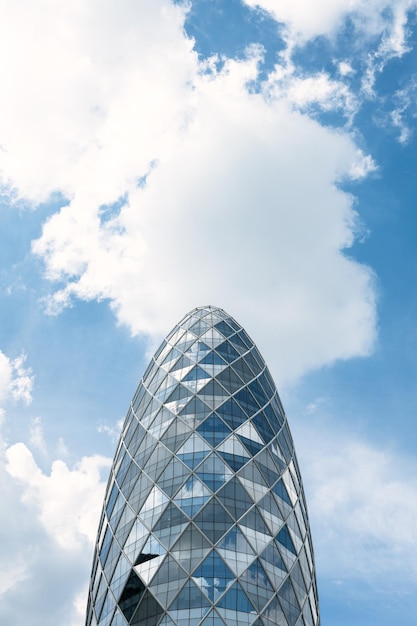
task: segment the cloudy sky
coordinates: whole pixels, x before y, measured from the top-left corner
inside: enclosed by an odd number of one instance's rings
[[[223,307],[246,328],[270,365],[291,424],[306,489],[315,548],[323,626],[415,626],[417,526],[417,329],[417,219],[415,212],[417,185],[417,1],[405,0],[193,0],[185,4],[166,0],[20,0],[0,0],[0,585],[0,622],[9,626],[83,626],[92,551],[104,488],[120,425],[145,365],[158,342],[188,310],[207,303]]]

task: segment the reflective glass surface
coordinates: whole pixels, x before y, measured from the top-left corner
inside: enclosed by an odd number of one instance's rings
[[[257,348],[236,321],[221,309],[208,306],[195,309],[176,326],[163,342],[148,366],[129,407],[109,478],[93,563],[86,626],[320,626],[311,537],[299,470],[287,419],[271,376]]]

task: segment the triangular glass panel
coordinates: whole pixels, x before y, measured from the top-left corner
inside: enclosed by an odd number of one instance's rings
[[[275,544],[276,543],[272,543],[265,548],[265,550],[259,555],[264,565],[268,564],[272,566],[273,568],[278,569],[282,572],[279,579],[281,580],[287,573],[287,569],[285,564]]]
[[[259,512],[255,508],[250,510],[247,514],[239,523],[240,528],[247,539],[257,553],[260,553],[272,540],[269,529],[268,529]]]
[[[177,457],[185,463],[189,468],[194,469],[205,459],[212,449],[201,437],[194,433],[177,452]]]
[[[234,397],[237,401],[241,407],[248,415],[252,415],[258,411],[262,408],[255,399],[253,395],[249,392],[247,387],[242,388]]]
[[[171,368],[174,363],[181,355],[181,353],[177,348],[173,347],[168,353],[161,364],[161,367],[166,371],[167,371]]]
[[[170,606],[170,611],[183,610],[190,610],[194,608],[202,608],[210,606],[210,602],[201,592],[198,586],[194,582],[190,580],[183,588]]]
[[[226,338],[235,333],[235,331],[228,323],[223,320],[221,321],[215,325],[216,330],[217,330]]]
[[[175,418],[175,415],[170,411],[164,407],[159,411],[148,432],[157,439],[159,439],[164,431],[165,431]]]
[[[146,474],[152,481],[156,481],[156,480],[172,458],[172,451],[159,443],[153,451],[142,470],[146,473]]]
[[[252,371],[249,367],[246,361],[245,357],[241,357],[232,364],[233,369],[239,376],[245,384],[249,383],[255,377]]]
[[[118,606],[128,622],[134,613],[139,602],[145,590],[145,586],[141,579],[137,575],[133,570],[128,579],[125,587],[119,599]]]
[[[251,393],[259,405],[260,407],[264,407],[268,403],[270,399],[267,395],[257,379],[256,379],[250,383],[249,382],[248,388]]]
[[[281,479],[273,486],[272,490],[277,497],[288,505],[288,507],[292,507],[292,504],[286,488],[284,483]]]
[[[280,474],[284,471],[286,467],[286,463],[282,454],[279,447],[276,438],[268,445],[267,449],[275,465],[277,470]]]
[[[168,555],[153,578],[150,587],[150,589],[155,596],[160,601],[163,606],[167,607],[171,602],[182,586],[187,576],[185,572],[178,564],[172,556]]]
[[[206,418],[211,412],[211,409],[197,397],[193,397],[187,404],[179,413],[182,418],[188,422],[194,425],[196,421],[199,422]]]
[[[256,483],[249,479],[242,476],[238,475],[239,480],[254,503],[257,503],[264,495],[268,490],[268,487],[261,485],[263,484]]]
[[[182,566],[187,573],[191,573],[209,552],[211,549],[211,544],[207,539],[194,524],[190,523],[172,548],[171,552],[176,561]]]
[[[161,606],[150,592],[146,590],[142,598],[140,604],[133,618],[130,622],[131,626],[153,626],[158,623],[160,618],[164,612]]]
[[[194,366],[187,374],[183,379],[182,383],[186,388],[190,389],[193,393],[197,393],[207,382],[210,378],[210,375],[204,371],[200,366]]]
[[[189,468],[174,457],[168,464],[166,468],[159,478],[158,481],[158,485],[169,497],[173,497],[189,474]]]
[[[254,613],[254,608],[249,599],[238,582],[235,582],[231,588],[224,595],[217,604],[218,607],[227,609],[243,613]]]
[[[199,393],[203,398],[206,404],[208,404],[213,410],[223,402],[225,398],[230,395],[224,388],[215,381],[213,379],[200,389]]]
[[[252,423],[256,428],[263,441],[267,444],[275,437],[275,433],[272,430],[269,424],[265,418],[262,412],[260,412],[252,418]]]
[[[125,587],[119,599],[119,607],[128,622],[130,620],[145,590],[145,586],[137,574],[132,570],[128,579]]]
[[[240,583],[258,612],[261,611],[268,601],[272,598],[274,591],[268,578],[259,560],[257,558],[244,573],[240,577]]]
[[[255,356],[254,357],[255,348],[252,348],[251,352],[246,353],[244,358],[248,366],[256,377],[259,373],[263,370],[263,364],[259,363]]]
[[[237,438],[232,433],[218,448],[218,452],[227,452],[234,455],[245,457],[249,460],[249,455],[247,451]]]
[[[217,491],[232,475],[232,473],[222,460],[213,452],[196,471],[196,475],[203,481],[212,492]]]
[[[170,370],[171,376],[175,371],[184,369],[193,366],[193,362],[186,356],[185,357],[184,355],[179,358],[171,368]]]
[[[197,431],[211,446],[215,447],[225,439],[230,434],[230,430],[220,418],[216,414],[212,414],[198,427]]]
[[[185,483],[178,493],[174,501],[177,506],[183,510],[187,516],[191,518],[195,516],[196,514],[207,501],[211,495],[209,490],[205,487],[197,477],[193,476]]]
[[[200,320],[196,322],[190,327],[190,331],[194,333],[195,335],[199,337],[205,333],[209,327],[209,325],[203,321],[201,320]]]
[[[231,344],[229,341],[225,341],[216,347],[216,351],[227,363],[231,363],[235,361],[239,356],[239,354]]]
[[[290,626],[295,626],[296,623],[300,614],[300,609],[296,595],[293,587],[289,577],[288,577],[281,587],[278,593],[280,603],[287,618],[288,622]]]
[[[248,457],[244,456],[236,455],[231,453],[219,451],[219,454],[235,473],[249,461]]]
[[[142,523],[139,519],[136,519],[127,539],[124,545],[124,552],[133,564],[137,556],[140,552],[149,535],[149,531]]]
[[[296,547],[295,549],[294,543],[288,530],[287,526],[283,526],[283,527],[279,532],[276,537],[277,541],[283,545],[284,547],[295,555],[297,554]]]
[[[235,579],[234,575],[217,553],[213,550],[205,559],[193,573],[192,577],[195,583],[199,586],[212,602],[216,602],[217,599]]]
[[[205,370],[207,374],[213,377],[217,375],[223,371],[227,366],[226,361],[219,356],[215,351],[210,351],[200,362],[200,366]]]
[[[161,563],[165,557],[165,555],[154,556],[153,554],[153,558],[143,562],[135,566],[134,569],[135,571],[145,583],[147,586],[161,565]]]
[[[285,484],[286,488],[292,504],[294,506],[296,503],[298,498],[291,475],[288,469],[282,474],[282,479]]]
[[[191,434],[192,430],[190,426],[186,424],[180,419],[176,418],[166,431],[161,438],[161,442],[174,453],[177,450]]]
[[[221,405],[222,406],[217,407],[216,412],[232,429],[237,429],[240,425],[248,420],[248,417],[242,410],[232,397]]]
[[[278,626],[276,625],[289,626],[285,616],[283,612],[280,604],[277,599],[278,598],[274,598],[264,611],[261,616],[262,620],[266,626]]]
[[[212,348],[214,348],[220,344],[224,341],[224,339],[223,335],[214,328],[210,328],[207,332],[202,335],[201,340]]]
[[[153,531],[156,533],[163,528],[180,526],[189,522],[180,509],[171,502],[166,509],[156,525]]]
[[[264,408],[264,412],[274,432],[278,433],[283,424],[283,420],[282,416],[273,409],[272,403],[268,403]]]
[[[139,516],[142,522],[150,529],[153,527],[167,505],[169,501],[168,497],[155,485],[141,509],[139,513]]]
[[[272,460],[269,456],[266,450],[262,450],[258,455],[255,460],[257,466],[265,478],[267,484],[272,485],[276,483],[280,477]]]
[[[252,506],[253,502],[249,497],[246,492],[237,480],[236,478],[232,478],[222,489],[217,492],[217,497],[232,517],[237,520]]]
[[[211,351],[211,349],[208,345],[201,341],[197,341],[186,351],[186,355],[195,362],[197,363],[201,361],[207,353]]]
[[[248,351],[248,347],[242,340],[239,335],[240,334],[236,334],[229,338],[230,342],[237,351],[239,354],[243,354]]]
[[[242,436],[238,436],[239,441],[242,443],[252,456],[255,456],[258,452],[264,448],[264,445],[249,439]]]
[[[290,576],[293,587],[298,599],[300,606],[303,606],[307,596],[307,591],[301,568],[297,560],[291,572],[291,576]]]
[[[284,523],[277,505],[275,500],[269,491],[257,504],[260,511],[264,520],[268,526],[272,535],[275,535],[280,529]]]
[[[226,534],[233,524],[233,520],[226,510],[213,498],[195,518],[195,523],[200,530],[204,533],[213,544],[217,542],[222,535]]]
[[[234,526],[219,543],[217,546],[217,551],[219,552],[235,575],[238,576],[253,562],[255,555],[253,550],[240,530],[237,526]]]
[[[227,390],[230,395],[241,389],[244,383],[242,381],[238,376],[234,370],[233,367],[229,366],[216,376],[216,380]]]
[[[170,548],[187,525],[188,521],[187,517],[175,505],[171,503],[164,512],[153,530],[153,532],[162,545],[168,549]]]
[[[263,447],[264,445],[255,428],[249,420],[243,424],[237,429],[235,434],[250,440],[259,444]]]
[[[168,408],[171,402],[182,400],[191,396],[192,392],[187,388],[182,385],[177,383],[177,387],[174,390],[169,396],[166,400],[165,402]]]

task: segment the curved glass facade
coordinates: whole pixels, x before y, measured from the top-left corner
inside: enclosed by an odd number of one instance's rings
[[[319,618],[313,554],[306,506],[300,474],[286,417],[273,381],[259,352],[244,330],[221,309],[209,306],[195,309],[174,328],[153,357],[134,396],[125,421],[108,483],[94,557],[86,626],[277,626],[319,626]]]

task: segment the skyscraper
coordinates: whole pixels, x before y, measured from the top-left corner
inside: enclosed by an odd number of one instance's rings
[[[319,626],[319,618],[314,563],[308,519],[301,478],[286,417],[270,373],[253,342],[235,320],[221,309],[208,306],[195,309],[175,327],[154,355],[136,391],[127,414],[109,478],[98,534],[89,594],[86,626],[277,626]]]

